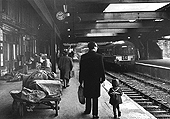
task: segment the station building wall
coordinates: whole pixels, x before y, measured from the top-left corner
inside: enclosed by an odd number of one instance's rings
[[[5,74],[6,73],[11,72],[18,69],[23,67],[23,65],[29,61],[29,57],[33,57],[34,54],[39,52],[37,46],[37,41],[38,39],[36,35],[38,31],[39,21],[38,15],[37,14],[31,6],[27,0],[0,0],[0,74],[1,76]],[[34,17],[29,17],[31,16],[36,16]]]

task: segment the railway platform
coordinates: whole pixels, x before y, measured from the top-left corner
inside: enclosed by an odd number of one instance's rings
[[[59,105],[60,106],[59,115],[56,117],[54,118],[59,119],[91,119],[92,117],[92,115],[91,114],[87,115],[83,115],[83,112],[85,108],[85,105],[80,104],[78,100],[77,92],[79,84],[78,81],[78,76],[79,70],[78,63],[74,63],[74,67],[75,75],[74,77],[70,79],[70,86],[63,90],[62,100],[61,101]],[[127,95],[123,94],[122,98],[123,100],[123,102],[120,106],[122,114],[122,116],[118,119],[156,119],[153,115],[148,112],[142,107],[129,98]],[[101,92],[101,96],[99,99],[99,119],[113,119],[113,116],[112,107],[109,103],[109,97],[107,93],[107,91],[111,86],[111,84],[106,80],[102,85]]]
[[[140,60],[135,63],[140,63],[147,64],[153,66],[157,67],[155,66],[159,67],[170,68],[170,59],[154,59],[150,60]]]
[[[169,82],[170,80],[170,59],[154,59],[150,60],[140,60],[135,62],[135,67],[137,72],[149,75],[156,78],[160,78],[165,80]]]

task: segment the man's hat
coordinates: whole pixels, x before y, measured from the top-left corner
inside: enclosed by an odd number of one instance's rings
[[[94,49],[94,47],[97,47],[97,43],[96,43],[92,41],[88,43],[88,48],[90,49]]]

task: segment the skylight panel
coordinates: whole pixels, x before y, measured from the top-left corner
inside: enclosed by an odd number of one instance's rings
[[[166,5],[170,3],[168,2],[169,3],[165,2],[167,3],[135,3],[121,4],[111,4],[102,12],[125,12],[140,11],[154,11],[160,8],[161,8]]]

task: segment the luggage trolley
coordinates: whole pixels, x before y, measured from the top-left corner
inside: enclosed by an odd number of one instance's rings
[[[11,96],[13,97],[12,110],[13,114],[18,115],[18,113],[20,117],[23,117],[25,112],[27,111],[27,106],[31,105],[35,105],[36,106],[42,104],[49,106],[51,108],[45,108],[48,109],[52,109],[56,111],[55,116],[58,116],[58,110],[60,109],[59,107],[59,103],[61,99],[59,96],[57,97],[52,98],[52,97],[42,99],[38,102],[35,103],[27,101],[28,100],[21,99],[21,92],[16,90],[14,90],[10,92]],[[52,100],[55,103],[51,103]]]
[[[20,115],[18,116],[23,117],[25,112],[26,112],[28,108],[30,105],[35,107],[35,108],[32,109],[39,109],[35,106],[40,106],[38,105],[42,104],[47,106],[47,108],[42,108],[45,109],[51,109],[55,110],[55,116],[58,116],[58,110],[60,109],[59,104],[61,99],[61,95],[62,95],[60,91],[57,95],[50,95],[46,96],[38,101],[39,102],[31,102],[27,100],[22,98],[22,90],[14,90],[10,91],[10,93],[13,99],[12,107],[12,111],[14,115]],[[36,81],[35,79],[35,82],[39,82],[36,84],[50,84],[51,82],[55,82],[55,80],[38,80]],[[58,88],[62,89],[62,83]]]

